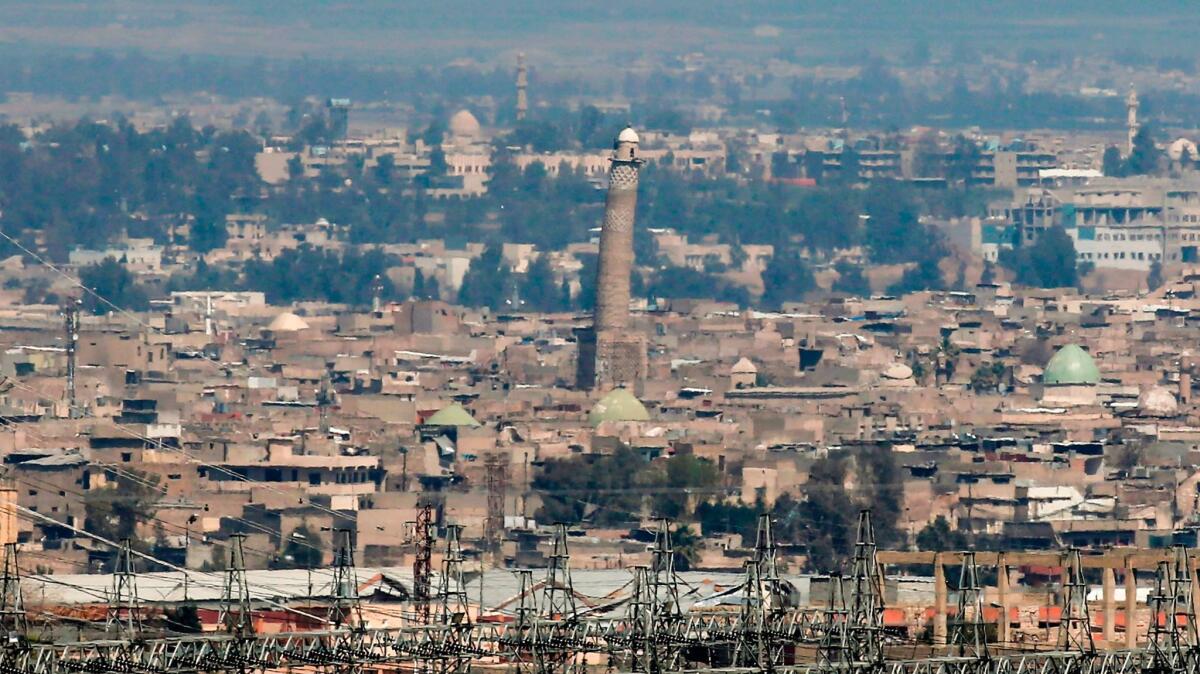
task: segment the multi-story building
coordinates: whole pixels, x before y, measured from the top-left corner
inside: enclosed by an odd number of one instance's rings
[[[1156,262],[1166,265],[1192,263],[1200,260],[1200,184],[1194,181],[1139,179],[1101,179],[1086,185],[1059,189],[1032,189],[1019,194],[1010,202],[995,204],[989,209],[989,220],[983,226],[982,242],[999,248],[1034,244],[1045,230],[1054,226],[1062,226],[1074,239],[1079,260],[1103,268],[1147,271]]]

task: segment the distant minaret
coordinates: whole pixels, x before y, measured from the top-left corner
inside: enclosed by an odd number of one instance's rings
[[[517,77],[516,81],[517,91],[516,116],[516,121],[522,121],[526,118],[528,106],[527,101],[527,71],[523,53],[518,53],[517,58]]]
[[[1128,136],[1127,152],[1132,154],[1135,137],[1140,129],[1138,118],[1139,102],[1136,90],[1131,87],[1130,92],[1126,100]]]
[[[611,388],[617,386],[640,387],[645,378],[646,360],[644,336],[629,332],[629,306],[631,294],[631,274],[634,260],[633,233],[641,159],[637,157],[639,136],[630,126],[618,134],[611,161],[604,219],[600,236],[593,328],[581,330],[578,335],[579,355],[577,383],[580,388]]]

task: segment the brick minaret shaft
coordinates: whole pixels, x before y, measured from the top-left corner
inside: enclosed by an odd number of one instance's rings
[[[628,324],[631,273],[634,259],[633,244],[633,233],[640,166],[642,162],[637,156],[639,138],[632,128],[626,128],[619,134],[611,162],[604,220],[600,237],[594,321],[596,333],[626,329]]]
[[[626,128],[618,135],[611,163],[605,213],[601,233],[596,288],[594,321],[592,326],[576,329],[578,352],[576,379],[578,388],[601,391],[624,385],[639,393],[645,379],[647,370],[646,335],[631,330],[629,325],[630,279],[634,260],[633,237],[639,170],[642,161],[637,156],[639,137],[632,128]]]

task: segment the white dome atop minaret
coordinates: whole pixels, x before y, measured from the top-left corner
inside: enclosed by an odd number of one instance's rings
[[[617,138],[617,142],[639,143],[639,137],[635,130],[630,126],[626,126],[619,134]]]

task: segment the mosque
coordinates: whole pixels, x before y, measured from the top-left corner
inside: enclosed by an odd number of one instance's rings
[[[1101,379],[1100,372],[1091,355],[1077,344],[1069,344],[1059,349],[1050,359],[1044,369],[1042,377],[1043,390],[1041,400],[1043,404],[1059,406],[1068,406],[1091,405],[1096,403],[1098,385]]]

